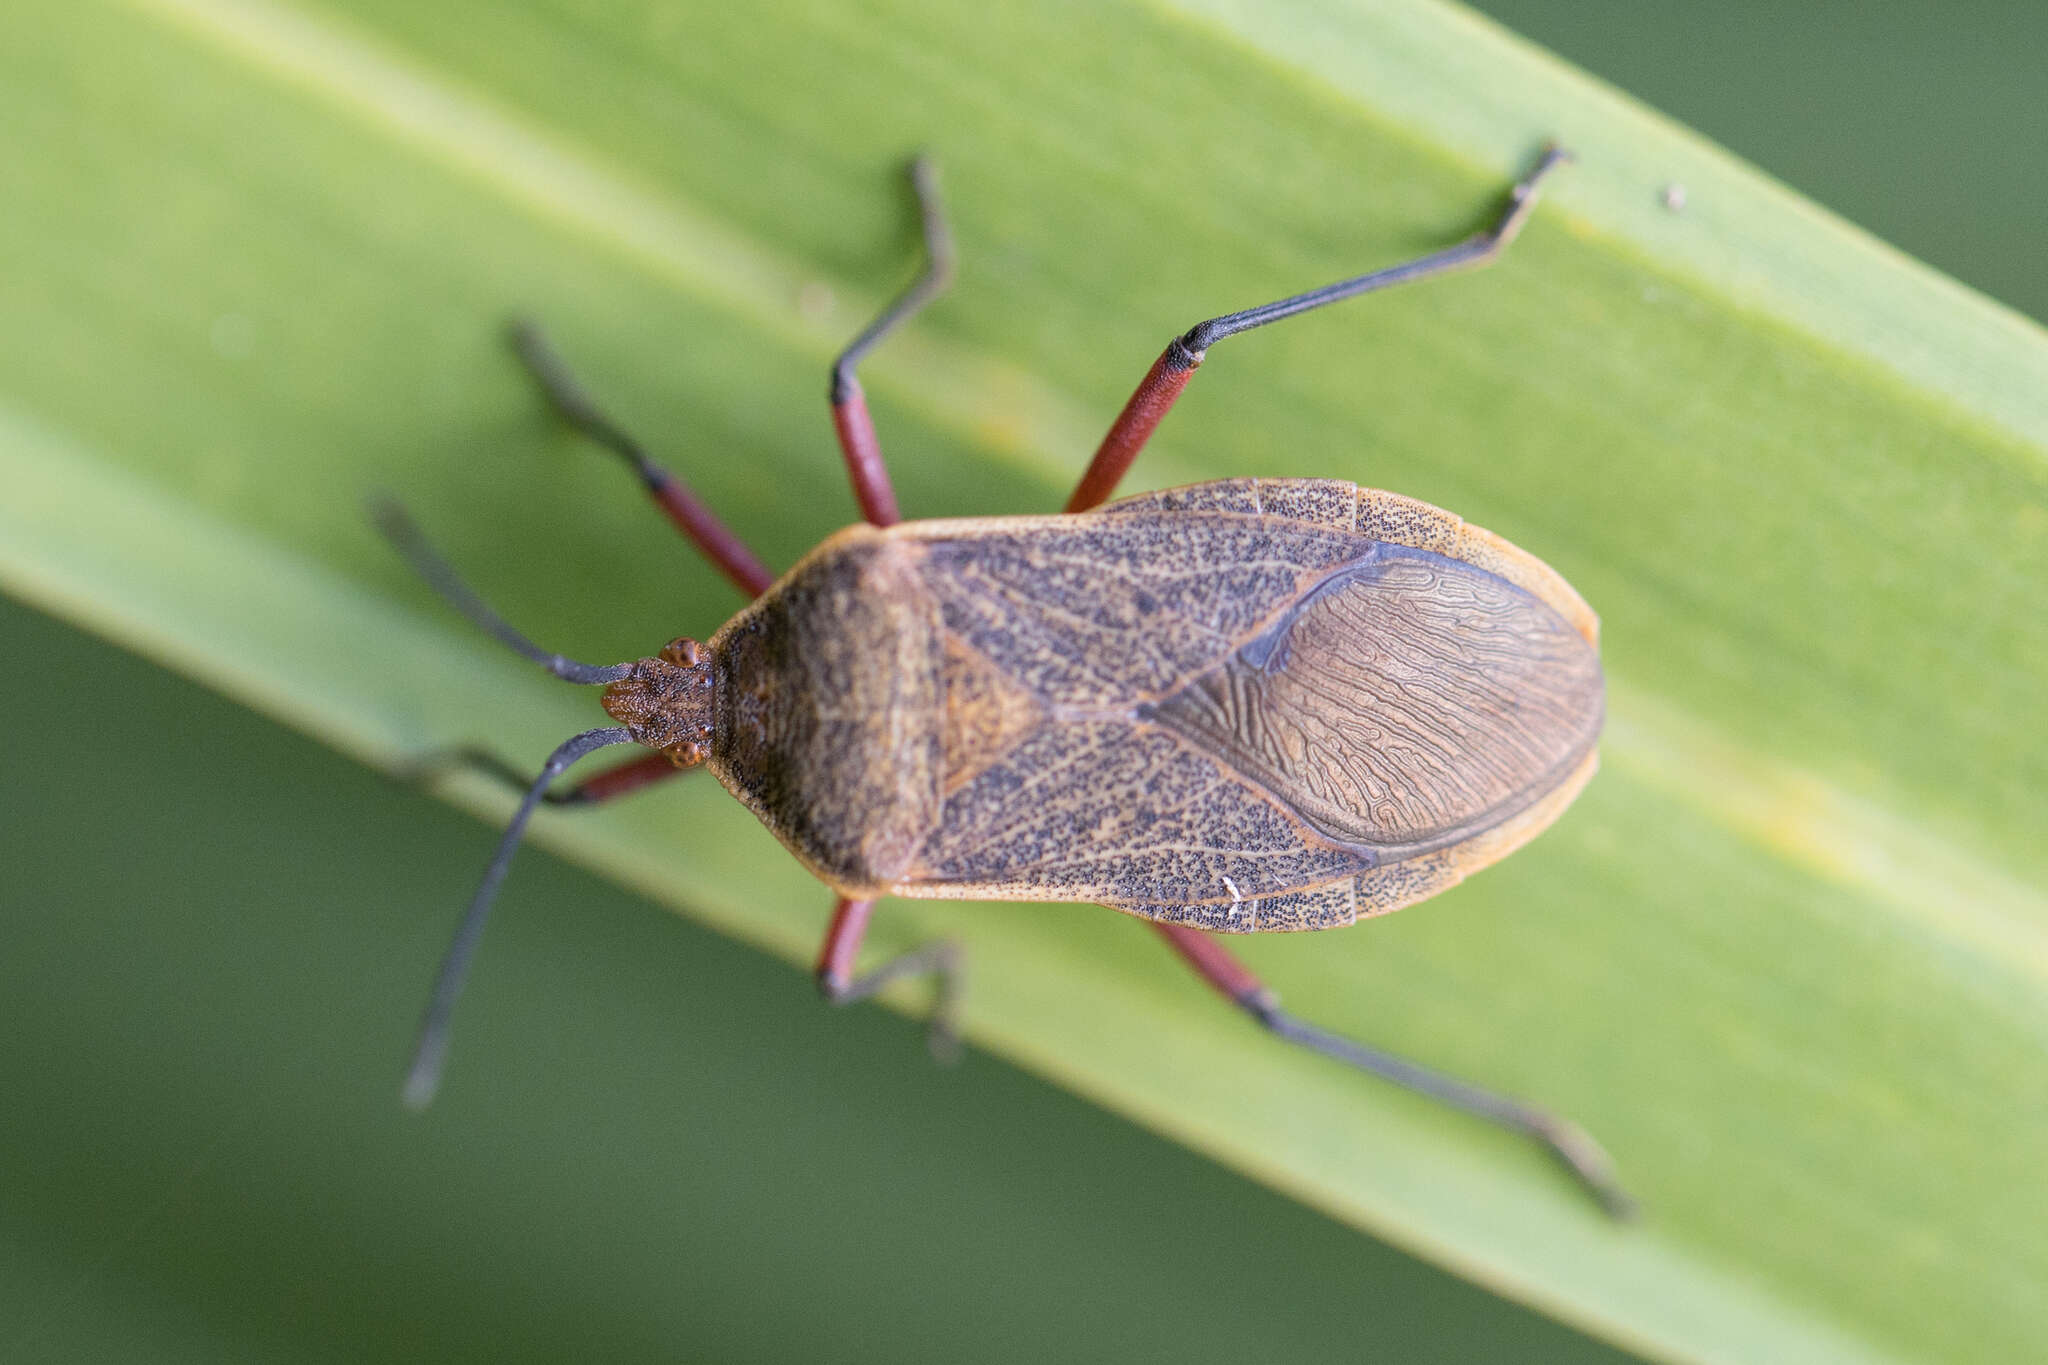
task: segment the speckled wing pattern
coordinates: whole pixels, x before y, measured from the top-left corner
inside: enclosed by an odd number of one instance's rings
[[[1594,620],[1577,596],[1539,561],[1433,507],[1339,482],[1242,479],[1142,496],[1085,516],[916,523],[899,529],[919,542],[921,573],[946,633],[942,814],[895,889],[899,894],[1097,901],[1152,918],[1228,931],[1328,928],[1432,894],[1516,846],[1554,818],[1590,773],[1602,709]]]

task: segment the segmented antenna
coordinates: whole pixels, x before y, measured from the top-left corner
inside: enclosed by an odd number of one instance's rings
[[[449,1040],[451,1013],[463,987],[470,962],[482,934],[493,901],[527,825],[549,786],[572,764],[598,748],[634,742],[632,732],[624,727],[604,727],[579,734],[558,747],[545,763],[508,826],[442,960],[420,1028],[413,1058],[403,1090],[405,1104],[416,1110],[425,1109],[437,1091]]]
[[[490,608],[458,575],[452,566],[435,551],[403,507],[394,498],[372,498],[369,508],[373,522],[423,579],[455,609],[511,649],[568,682],[593,685],[610,684],[632,675],[633,663],[604,666],[586,665],[540,648]]]
[[[422,1022],[403,1093],[406,1104],[417,1110],[428,1106],[437,1091],[448,1046],[452,1013],[497,893],[533,813],[555,780],[576,761],[598,748],[635,742],[633,731],[624,727],[606,727],[581,733],[559,746],[544,764],[507,827],[442,960]],[[595,667],[540,648],[491,609],[434,549],[402,507],[392,498],[376,498],[369,505],[374,523],[416,570],[451,606],[505,645],[562,680],[589,685],[608,685],[633,675],[634,663]]]

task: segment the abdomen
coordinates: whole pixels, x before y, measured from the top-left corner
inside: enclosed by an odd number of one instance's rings
[[[1146,916],[1226,930],[1327,927],[1430,895],[1521,844],[1557,816],[1591,773],[1604,702],[1593,615],[1561,579],[1528,554],[1431,506],[1333,481],[1229,481],[1147,495],[1086,516],[910,524],[893,533],[921,543],[927,590],[939,604],[944,642],[941,812],[928,837],[893,889],[899,894],[1097,901]]]

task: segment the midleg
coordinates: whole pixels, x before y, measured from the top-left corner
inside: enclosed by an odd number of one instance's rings
[[[875,901],[840,897],[821,949],[815,971],[819,991],[831,1004],[844,1005],[867,999],[901,978],[932,976],[935,994],[928,1024],[928,1043],[934,1057],[943,1062],[956,1061],[960,1048],[957,1011],[964,981],[964,954],[951,940],[937,940],[893,958],[864,973],[856,974],[854,969]]]
[[[829,393],[834,428],[862,516],[874,526],[891,526],[900,520],[900,512],[856,370],[868,352],[940,294],[950,282],[953,266],[953,248],[936,187],[936,171],[922,154],[911,162],[910,173],[919,206],[926,262],[918,278],[848,345],[833,363]]]
[[[1104,438],[1064,510],[1082,512],[1106,501],[1182,392],[1210,346],[1226,337],[1365,293],[1490,263],[1515,238],[1534,205],[1541,181],[1570,155],[1554,147],[1547,149],[1536,168],[1511,190],[1509,205],[1493,227],[1445,250],[1248,310],[1209,319],[1173,339],[1148,372]]]
[[[834,360],[830,392],[834,427],[863,516],[878,527],[896,523],[901,516],[856,371],[865,355],[942,291],[951,278],[953,253],[930,162],[921,156],[910,165],[927,259],[920,276]],[[766,589],[774,578],[759,559],[682,481],[652,461],[641,444],[601,410],[535,326],[521,322],[512,328],[512,342],[561,418],[627,461],[662,511],[750,599]],[[961,953],[952,942],[935,942],[856,976],[852,970],[875,902],[840,898],[820,956],[816,977],[822,994],[835,1005],[864,1000],[903,976],[934,975],[937,993],[929,1030],[933,1054],[947,1059],[959,1050],[956,1008],[962,974]],[[604,771],[564,791],[548,791],[542,799],[554,804],[594,804],[633,791],[679,772],[663,755],[650,754]],[[510,764],[489,751],[464,746],[429,756],[411,770],[416,781],[451,767],[467,767],[523,789],[528,783]]]
[[[928,1044],[934,1057],[943,1062],[956,1061],[960,1050],[958,1007],[964,981],[964,953],[950,940],[938,940],[891,959],[865,973],[855,973],[859,952],[876,901],[841,898],[836,903],[834,916],[820,950],[815,975],[820,994],[837,1006],[866,1000],[901,978],[931,975],[935,994],[928,1026]],[[663,754],[651,753],[607,769],[571,787],[545,791],[540,800],[557,805],[594,805],[619,797],[681,771]],[[534,781],[493,751],[466,745],[429,754],[401,775],[407,780],[424,783],[450,769],[465,768],[494,779],[519,792],[527,792]]]
[[[829,394],[834,428],[862,516],[874,526],[889,526],[900,521],[900,511],[856,372],[859,362],[878,344],[940,294],[951,280],[954,252],[937,191],[935,168],[921,155],[909,167],[918,202],[927,263],[915,281],[842,351],[833,364]],[[889,960],[863,974],[854,972],[859,950],[874,909],[875,900],[840,897],[821,947],[815,973],[820,994],[837,1006],[867,999],[899,979],[929,975],[934,979],[935,997],[928,1028],[928,1041],[934,1056],[946,1062],[959,1052],[957,1009],[964,973],[963,954],[955,943],[941,939]]]
[[[1583,1129],[1546,1111],[1482,1089],[1311,1025],[1280,1009],[1277,996],[1213,936],[1182,926],[1157,923],[1153,925],[1181,957],[1222,995],[1275,1035],[1541,1142],[1584,1185],[1610,1215],[1622,1220],[1634,1216],[1636,1203],[1618,1184],[1608,1155]]]

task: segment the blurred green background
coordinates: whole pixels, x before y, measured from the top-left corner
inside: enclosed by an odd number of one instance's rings
[[[985,1056],[935,1074],[910,1023],[878,1010],[824,1011],[801,976],[530,850],[475,994],[533,1001],[521,1034],[492,1034],[489,1008],[473,1009],[462,1040],[472,1102],[422,1123],[397,1108],[391,1035],[417,1011],[425,972],[490,843],[480,826],[104,644],[9,604],[0,607],[0,685],[11,717],[0,774],[0,1022],[0,1360],[706,1359],[1610,1360],[1616,1353],[1320,1217]],[[2048,313],[2036,242],[2048,209],[2048,101],[2041,100],[2048,8],[2023,4],[1694,6],[1495,1],[1487,10],[1911,251],[2039,317]]]
[[[2048,72],[2048,8],[2034,0],[1966,0],[1945,6],[1899,0],[1809,0],[1793,5],[1744,0],[1702,5],[1670,0],[1486,0],[1474,7],[1712,139],[1808,196],[1908,253],[2037,319],[2048,319],[2048,276],[2039,251],[2040,225],[2048,221]]]

